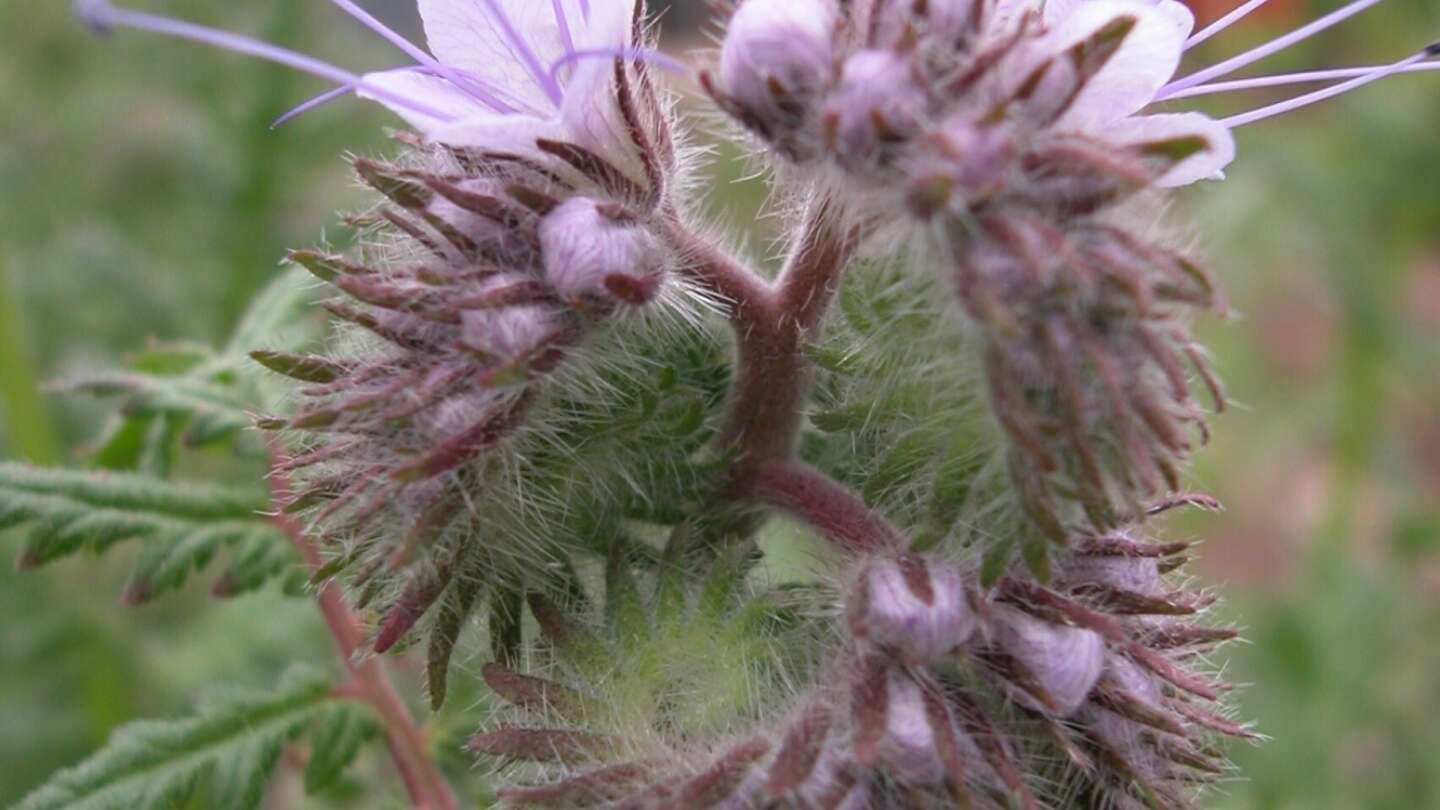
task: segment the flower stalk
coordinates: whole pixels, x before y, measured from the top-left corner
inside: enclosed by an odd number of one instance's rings
[[[328,580],[319,584],[314,596],[338,654],[351,679],[336,690],[363,702],[374,710],[383,728],[388,750],[414,810],[459,810],[460,806],[455,793],[429,753],[426,734],[396,689],[378,656],[365,656],[361,650],[364,640],[361,622],[351,609],[338,582]],[[320,551],[297,520],[280,512],[274,518],[275,524],[291,542],[312,574],[320,571],[325,564]],[[291,497],[289,475],[283,472],[285,453],[271,441],[272,460],[271,486],[276,503],[287,503]]]
[[[803,409],[810,392],[814,370],[803,350],[807,341],[814,339],[837,290],[845,270],[864,238],[864,227],[847,223],[832,200],[823,197],[812,202],[781,275],[773,282],[678,223],[673,223],[670,238],[691,261],[691,277],[704,288],[730,302],[729,317],[736,343],[734,381],[720,444],[734,454],[725,489],[726,497],[749,497],[743,493],[753,493],[755,477],[767,463],[790,461],[803,419]]]

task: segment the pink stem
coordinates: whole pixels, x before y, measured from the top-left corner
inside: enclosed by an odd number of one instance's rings
[[[830,200],[814,202],[794,251],[776,283],[767,286],[764,297],[752,307],[737,306],[732,316],[738,347],[737,367],[730,412],[722,439],[736,454],[730,485],[738,491],[745,489],[745,481],[764,462],[792,458],[802,419],[803,408],[813,381],[813,368],[804,354],[805,343],[812,339],[837,290],[844,269],[860,243],[860,229],[843,227]]]
[[[870,508],[850,490],[809,465],[793,460],[769,461],[759,466],[747,484],[746,494],[750,500],[782,510],[800,519],[851,553],[897,552],[905,548],[905,537],[883,517]]]
[[[428,754],[425,734],[394,687],[378,658],[357,659],[357,653],[363,638],[359,620],[348,607],[338,586],[328,581],[319,588],[316,599],[339,654],[352,679],[337,691],[352,696],[370,705],[380,718],[392,758],[415,810],[460,810],[458,800],[445,778]],[[314,572],[324,564],[321,555],[300,524],[288,515],[277,513],[273,520],[293,543],[308,567]],[[275,504],[288,502],[291,487],[288,475],[281,470],[285,457],[277,442],[271,441],[272,465],[271,483]]]
[[[847,225],[830,199],[815,201],[790,258],[776,282],[768,283],[756,272],[688,230],[673,216],[669,233],[670,241],[689,261],[691,279],[731,303],[730,317],[737,344],[736,372],[721,442],[735,454],[722,497],[729,500],[750,501],[792,512],[850,551],[896,549],[904,546],[901,534],[845,487],[795,459],[795,449],[813,379],[813,367],[804,354],[805,342],[812,340],[837,291],[843,272],[862,240],[865,227]]]

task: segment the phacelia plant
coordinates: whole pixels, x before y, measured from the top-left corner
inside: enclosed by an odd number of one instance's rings
[[[1264,4],[1253,0],[1203,31],[1175,0],[752,0],[716,4],[718,50],[686,63],[660,52],[643,0],[418,0],[429,50],[409,42],[349,0],[334,3],[398,48],[413,64],[363,76],[263,42],[93,0],[77,10],[97,33],[139,28],[265,58],[322,77],[336,87],[295,112],[353,93],[403,118],[390,155],[350,161],[373,203],[344,218],[349,244],[299,249],[225,350],[184,353],[72,386],[126,399],[120,429],[99,446],[112,474],[0,467],[0,525],[30,525],[24,567],[133,538],[146,544],[127,601],[150,601],[226,551],[217,593],[236,594],[277,578],[318,600],[345,664],[346,681],[298,671],[273,693],[228,695],[179,723],[129,726],[88,763],[61,773],[19,805],[24,810],[178,806],[199,789],[204,806],[257,808],[284,749],[305,750],[306,789],[323,794],[369,739],[384,740],[411,806],[439,810],[491,800],[453,787],[461,744],[428,732],[390,682],[381,655],[422,647],[430,705],[473,731],[464,747],[501,806],[708,810],[1203,807],[1206,786],[1229,776],[1225,741],[1256,736],[1227,706],[1213,653],[1237,633],[1206,618],[1215,597],[1182,576],[1191,544],[1160,539],[1155,516],[1179,507],[1219,508],[1210,497],[1185,490],[1185,468],[1227,399],[1191,321],[1226,309],[1220,290],[1166,210],[1167,189],[1219,179],[1237,155],[1231,130],[1402,72],[1434,68],[1435,45],[1392,65],[1219,81],[1378,2],[1361,0],[1239,56],[1176,78],[1183,54]],[[700,128],[744,144],[770,179],[785,258],[777,273],[755,268],[702,220]],[[185,444],[231,444],[238,479],[270,488],[172,482],[147,462]],[[1173,105],[1204,94],[1308,83],[1324,88],[1223,120]],[[454,707],[451,669],[460,670],[469,706]],[[456,669],[450,659],[473,644],[482,663]],[[306,327],[313,304],[329,315],[325,335]]]

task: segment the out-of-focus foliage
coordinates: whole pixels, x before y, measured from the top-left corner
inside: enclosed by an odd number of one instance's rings
[[[1230,649],[1232,679],[1252,683],[1240,702],[1272,741],[1234,752],[1246,780],[1226,785],[1216,808],[1408,810],[1440,805],[1440,593],[1440,187],[1440,80],[1428,75],[1394,78],[1341,101],[1244,130],[1229,181],[1192,190],[1184,198],[1238,316],[1205,329],[1239,408],[1223,418],[1193,483],[1225,500],[1230,511],[1182,527],[1204,537],[1201,575],[1216,583],[1253,644]],[[223,344],[249,299],[276,275],[284,248],[313,244],[355,198],[341,153],[383,148],[384,115],[343,101],[272,132],[268,122],[319,87],[278,68],[132,34],[96,42],[69,18],[67,2],[0,2],[0,458],[69,462],[100,435],[110,405],[37,393],[39,383],[121,366],[153,340]],[[0,801],[5,807],[47,775],[101,747],[112,729],[137,717],[182,715],[205,683],[226,682],[269,688],[295,661],[334,666],[320,620],[309,605],[272,588],[232,601],[213,601],[192,584],[176,600],[136,609],[117,606],[135,557],[120,552],[104,560],[67,560],[36,574],[0,569]],[[396,57],[323,3],[153,0],[144,6],[249,32],[358,67],[384,65]],[[1415,1],[1367,13],[1318,41],[1266,63],[1267,70],[1364,63],[1413,51],[1440,21],[1433,7]],[[1210,54],[1229,53],[1338,6],[1338,0],[1301,0],[1205,46]],[[485,710],[463,692],[436,723],[463,774],[458,739]],[[279,790],[298,799],[304,769],[283,761]],[[0,549],[13,560],[24,548],[21,532],[0,532]],[[378,801],[341,785],[332,797],[365,808]],[[181,462],[209,468],[230,462],[202,449]],[[473,689],[473,671],[454,684]]]

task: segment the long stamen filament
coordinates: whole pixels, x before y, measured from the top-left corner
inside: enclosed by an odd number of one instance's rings
[[[1363,76],[1284,101],[1224,119],[1220,123],[1232,128],[1241,126],[1293,111],[1334,97],[1387,77],[1404,71],[1440,53],[1440,42],[1415,55],[1374,71]]]
[[[1200,44],[1227,29],[1267,3],[1270,0],[1248,0],[1248,1],[1189,38],[1183,46],[1187,50]]]
[[[576,50],[566,54],[555,61],[549,70],[552,76],[557,75],[559,70],[567,65],[588,59],[607,59],[620,58],[645,62],[678,73],[685,73],[688,69],[685,64],[661,52],[651,49],[627,47],[597,48]]]
[[[352,93],[354,88],[346,86],[341,86],[319,95],[291,109],[271,123],[270,129],[275,129],[295,118],[326,104],[344,97]]]
[[[499,113],[514,113],[515,109],[454,69],[445,65],[373,16],[350,0],[330,0],[338,7],[399,49],[420,64],[430,68],[457,88]]]
[[[551,0],[552,4],[552,10],[566,53],[573,53],[575,50],[575,46],[566,15],[562,5],[564,0]]]
[[[504,36],[509,40],[513,53],[521,60],[536,82],[555,104],[559,105],[563,99],[563,93],[557,80],[545,70],[535,52],[520,34],[504,11],[495,0],[484,0],[494,22],[498,24]]]
[[[1164,100],[1172,94],[1229,74],[1311,37],[1385,0],[1356,0],[1351,3],[1300,28],[1256,48],[1170,83],[1157,94],[1156,100]]]
[[[352,89],[361,89],[377,98],[435,119],[450,122],[455,116],[420,102],[369,83],[360,76],[315,58],[243,36],[161,16],[115,7],[106,0],[82,0],[74,6],[80,18],[97,31],[104,32],[119,27],[131,28],[208,45],[262,59],[322,78]]]
[[[1255,77],[1246,79],[1211,83],[1176,92],[1166,98],[1172,100],[1289,85],[1348,79],[1367,76],[1376,71],[1386,69],[1386,65],[1367,66],[1329,69]],[[1398,72],[1407,73],[1440,70],[1440,62],[1422,62],[1407,67]]]

